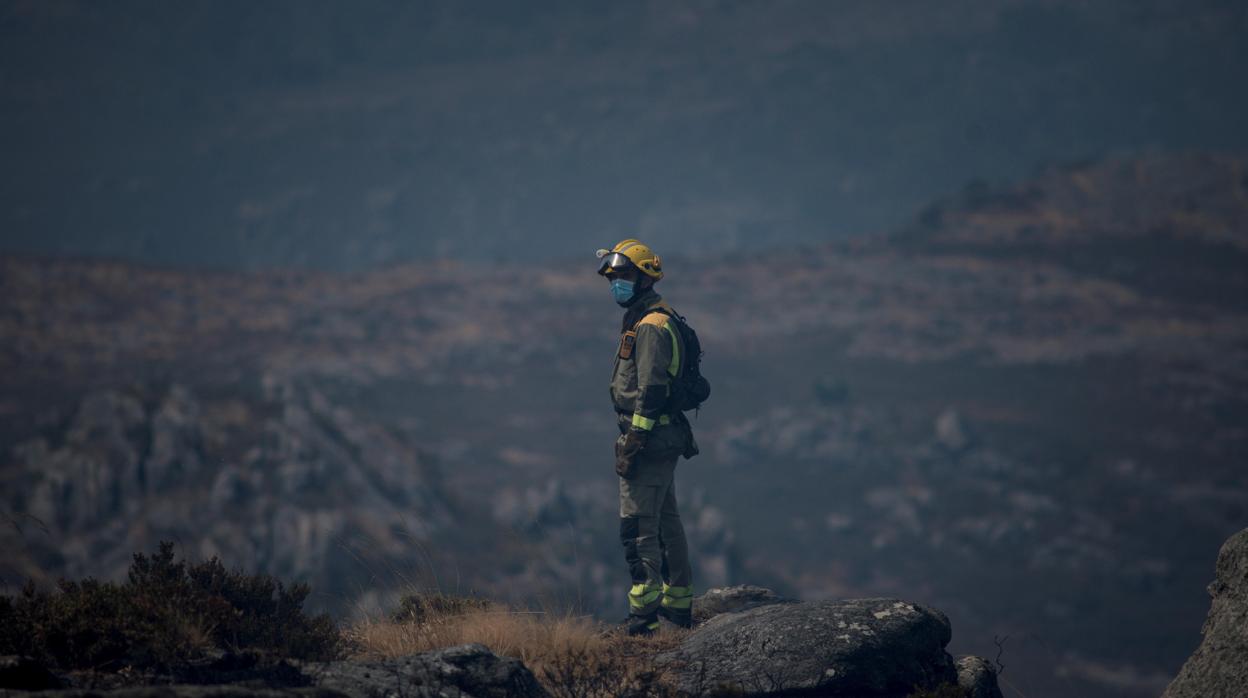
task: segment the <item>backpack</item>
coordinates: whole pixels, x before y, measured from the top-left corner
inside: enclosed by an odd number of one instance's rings
[[[668,410],[674,413],[698,409],[709,397],[711,390],[709,382],[700,372],[700,363],[703,353],[697,334],[684,318],[669,307],[661,305],[651,308],[651,312],[658,312],[668,316],[679,333],[685,355],[682,359],[679,373],[672,381],[668,406]]]

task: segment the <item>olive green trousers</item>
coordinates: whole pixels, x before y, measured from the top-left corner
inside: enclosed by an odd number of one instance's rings
[[[652,616],[662,607],[677,614],[689,612],[692,593],[687,541],[677,506],[674,477],[678,454],[649,456],[643,451],[639,458],[634,478],[619,478],[620,504],[620,536],[632,581],[629,594],[630,614],[637,616]]]

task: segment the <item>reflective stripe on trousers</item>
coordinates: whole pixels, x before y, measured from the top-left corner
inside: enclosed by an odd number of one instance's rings
[[[662,593],[661,606],[669,610],[679,612],[686,613],[691,611],[693,591],[691,586],[671,586],[664,584],[662,588]]]
[[[630,611],[630,615],[644,616],[653,614],[659,607],[662,594],[662,587],[641,583],[632,585],[628,595]]]

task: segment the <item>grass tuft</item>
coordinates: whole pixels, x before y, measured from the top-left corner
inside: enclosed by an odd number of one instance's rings
[[[397,657],[465,643],[481,643],[497,654],[521,659],[550,693],[557,697],[614,698],[628,696],[675,696],[662,671],[653,666],[653,655],[676,646],[685,632],[671,629],[651,638],[630,638],[618,629],[607,627],[589,618],[565,612],[523,611],[476,599],[459,597],[415,595],[404,598],[399,611],[388,617],[361,621],[346,631],[347,639],[365,657]]]

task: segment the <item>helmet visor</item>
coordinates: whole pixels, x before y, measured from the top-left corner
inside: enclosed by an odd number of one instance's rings
[[[609,253],[602,257],[601,263],[598,269],[598,274],[603,275],[612,271],[620,271],[628,268],[634,266],[631,260],[623,254],[617,252]]]

